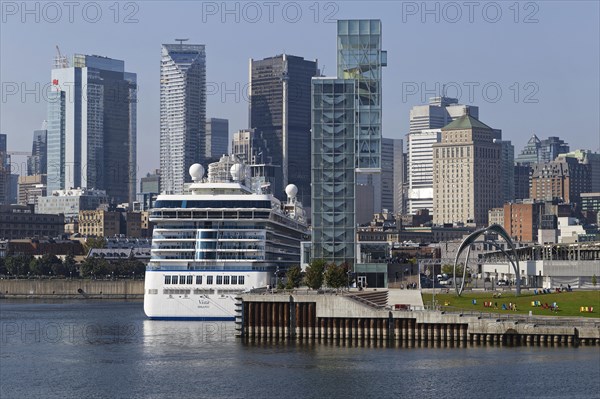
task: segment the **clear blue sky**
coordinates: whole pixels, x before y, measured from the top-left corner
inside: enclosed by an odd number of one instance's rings
[[[335,75],[336,53],[336,18],[373,18],[382,20],[384,48],[388,51],[388,67],[384,69],[384,104],[383,131],[385,137],[402,138],[408,132],[409,107],[423,103],[446,83],[448,96],[456,96],[459,87],[461,103],[480,105],[480,120],[502,130],[505,139],[512,140],[517,154],[533,132],[543,138],[551,135],[560,136],[574,148],[600,149],[600,9],[598,1],[474,2],[469,6],[462,2],[428,2],[425,10],[422,2],[227,2],[228,14],[223,2],[161,1],[124,2],[79,2],[71,9],[63,3],[26,3],[30,11],[25,10],[20,2],[2,2],[0,65],[2,88],[0,131],[8,135],[9,151],[31,151],[32,130],[39,128],[46,117],[46,103],[43,95],[28,94],[22,98],[22,88],[34,91],[48,83],[56,45],[70,57],[73,53],[96,54],[125,60],[126,70],[137,73],[139,86],[138,127],[138,177],[158,166],[159,140],[159,82],[160,44],[171,42],[176,38],[189,38],[191,43],[205,44],[207,51],[207,79],[211,92],[208,96],[207,116],[229,118],[231,132],[247,127],[247,102],[244,91],[248,81],[248,60],[286,53],[317,60],[325,75]],[[11,94],[16,82],[20,93]],[[225,88],[234,93],[222,94]]]

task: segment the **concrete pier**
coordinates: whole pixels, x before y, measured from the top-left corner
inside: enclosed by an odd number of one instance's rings
[[[308,293],[304,294],[245,294],[238,298],[242,305],[237,308],[244,313],[236,318],[239,338],[251,340],[277,340],[282,339],[304,341],[339,342],[370,342],[376,345],[411,346],[463,346],[468,343],[482,345],[600,345],[600,320],[585,320],[561,322],[559,318],[541,318],[512,317],[499,319],[456,313],[446,313],[438,311],[425,311],[395,310],[381,306],[374,306],[356,301],[343,295]]]

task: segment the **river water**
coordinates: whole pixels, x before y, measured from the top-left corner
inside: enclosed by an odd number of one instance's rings
[[[0,398],[353,398],[600,398],[600,347],[515,347],[477,346],[442,348],[392,348],[327,344],[306,344],[276,343],[244,344],[234,337],[234,323],[151,321],[145,318],[141,302],[109,301],[45,301],[1,300],[0,308]]]

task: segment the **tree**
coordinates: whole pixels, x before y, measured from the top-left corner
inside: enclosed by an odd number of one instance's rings
[[[145,271],[145,267],[144,263],[140,261],[133,258],[130,258],[126,260],[121,260],[117,261],[114,265],[115,267],[114,271],[115,275],[124,276],[143,276]]]
[[[6,265],[5,262],[5,258],[0,257],[0,275],[6,275],[7,273]]]
[[[106,246],[106,242],[105,238],[101,237],[90,237],[88,238],[87,238],[84,246],[85,248],[86,253],[89,253],[90,249],[97,248],[105,248]]]
[[[5,261],[5,265],[7,272],[15,276],[19,276],[26,275],[31,271],[29,267],[32,257],[28,255],[14,255],[6,258]]]
[[[326,264],[323,259],[316,259],[311,261],[309,265],[306,270],[305,277],[305,282],[308,287],[316,290],[322,288],[323,282],[324,276],[323,276]]]
[[[43,270],[43,275],[47,275],[51,273],[55,275],[64,275],[64,272],[62,262],[57,256],[49,254],[44,254],[39,260],[42,266]]]
[[[453,276],[454,278],[453,271],[454,265],[452,264],[446,264],[441,267],[441,270],[443,274],[447,274],[449,276]],[[456,268],[456,275],[462,277],[463,273],[463,269],[464,267],[462,263],[459,263]]]
[[[69,253],[65,258],[63,263],[65,268],[65,275],[69,274],[69,276],[76,275],[77,273],[76,267],[76,263],[73,255]]]
[[[285,287],[287,289],[291,289],[299,287],[302,279],[301,269],[300,266],[296,265],[289,268],[286,273],[286,279],[287,279]]]
[[[85,278],[92,277],[106,276],[109,272],[110,265],[105,259],[101,258],[92,258],[88,258],[81,264],[80,271],[81,276]]]
[[[592,283],[594,287],[597,285],[597,276],[594,274],[592,277]]]
[[[325,281],[327,285],[332,288],[338,289],[346,286],[348,282],[348,274],[347,276],[348,267],[346,263],[339,266],[334,263],[330,263],[327,267],[324,274]]]

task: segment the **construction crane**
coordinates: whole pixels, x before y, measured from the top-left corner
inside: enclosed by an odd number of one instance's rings
[[[57,54],[55,58],[54,65],[55,68],[69,68],[69,64],[68,57],[61,54],[60,50],[58,45],[54,46],[56,47]]]

